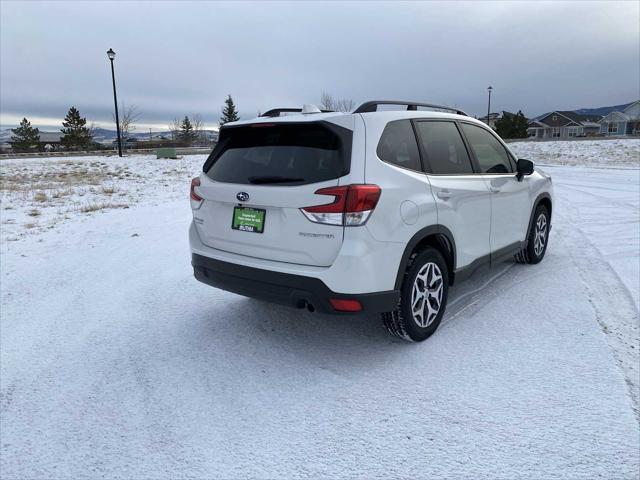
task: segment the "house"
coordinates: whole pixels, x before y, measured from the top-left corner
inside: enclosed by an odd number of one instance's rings
[[[39,139],[38,144],[36,150],[45,150],[43,151],[59,150],[61,146],[61,133],[49,132],[39,132]],[[12,140],[7,141],[13,149],[13,144]]]
[[[489,114],[489,119],[488,124],[487,121],[487,115],[483,116],[478,119],[488,125],[494,130],[496,130],[496,122],[504,117],[513,117],[517,115],[511,112],[503,111],[500,112],[494,112]]]
[[[599,121],[600,131],[601,134],[611,136],[617,136],[640,135],[640,99],[630,104],[622,111],[613,111],[604,117]]]
[[[60,149],[61,143],[61,133],[51,132],[39,132],[39,147],[45,151],[56,150]]]
[[[530,139],[567,139],[571,138],[597,135],[600,130],[600,125],[598,122],[602,117],[598,115],[583,115],[570,111],[554,111],[530,121],[527,130]]]

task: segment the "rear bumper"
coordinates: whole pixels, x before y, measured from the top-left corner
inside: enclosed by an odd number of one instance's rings
[[[192,263],[195,278],[205,284],[230,292],[271,302],[292,306],[298,308],[304,308],[310,305],[316,310],[322,313],[335,314],[344,314],[349,312],[336,311],[329,303],[329,299],[343,299],[358,300],[362,306],[362,312],[369,313],[375,313],[391,311],[395,309],[398,303],[399,291],[390,291],[361,294],[343,294],[331,291],[323,281],[316,278],[261,269],[230,263],[196,254],[192,254]]]

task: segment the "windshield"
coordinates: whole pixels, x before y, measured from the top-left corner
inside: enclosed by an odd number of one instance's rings
[[[204,170],[211,179],[219,182],[245,184],[280,185],[297,185],[320,182],[338,178],[349,173],[351,141],[352,131],[326,122],[313,123],[284,123],[260,124],[222,129],[219,142],[205,163]]]

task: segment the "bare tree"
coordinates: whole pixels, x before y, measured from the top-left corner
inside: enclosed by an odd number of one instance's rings
[[[195,137],[196,142],[202,142],[206,141],[204,129],[204,122],[201,115],[198,113],[192,113],[190,118],[193,129],[194,139]]]
[[[335,103],[334,99],[331,95],[326,92],[322,92],[320,99],[320,108],[322,109],[329,110],[333,110],[334,104]]]
[[[88,130],[91,143],[93,143],[97,127],[94,121],[92,121],[89,125]]]
[[[179,137],[178,136],[179,131],[180,133],[180,127],[181,123],[175,116],[172,121],[168,124],[168,130],[169,130],[171,134],[172,140],[174,140]]]
[[[127,108],[124,102],[122,101],[119,114],[120,131],[124,149],[127,140],[136,129],[135,125],[142,115],[134,104]],[[113,119],[115,123],[115,117],[112,113]]]
[[[355,102],[351,99],[343,98],[337,101],[338,104],[337,109],[342,112],[348,112],[352,111],[355,107]]]
[[[122,109],[123,113],[120,119],[121,129],[122,135],[126,137],[130,134],[134,132],[136,128],[135,123],[140,119],[142,115],[135,105],[132,105],[127,109],[123,101],[122,105]]]
[[[323,92],[320,99],[321,109],[343,112],[348,112],[354,109],[355,103],[352,99],[342,98],[336,98],[327,92]]]

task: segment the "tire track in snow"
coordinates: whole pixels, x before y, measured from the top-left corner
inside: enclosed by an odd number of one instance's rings
[[[570,184],[559,182],[558,185],[581,193],[587,195],[594,197],[601,201],[605,201],[610,204],[612,203],[616,205],[622,205],[626,207],[630,207],[637,211],[639,210],[637,205],[632,203],[613,199],[609,196],[601,195],[596,194],[590,191],[584,190]],[[579,185],[587,188],[591,188],[610,191],[621,192],[628,192],[628,190],[618,189],[612,189],[604,187],[589,187],[585,185]]]
[[[609,262],[583,229],[571,217],[578,218],[577,207],[567,200],[565,204],[571,211],[572,215],[559,214],[569,228],[560,230],[558,238],[564,243],[564,247],[576,268],[583,286],[587,292],[588,300],[594,311],[595,317],[605,336],[622,375],[628,387],[632,408],[640,424],[640,315],[632,293]],[[577,244],[581,245],[580,252],[584,255],[577,255],[573,246]]]
[[[444,320],[441,325],[442,327],[457,318],[464,313],[476,313],[487,305],[497,297],[493,289],[490,290],[491,298],[487,300],[487,289],[499,279],[506,275],[515,264],[510,262],[487,280],[477,287],[456,297],[453,301],[448,303],[447,310]],[[463,301],[471,296],[470,302],[463,302]]]

